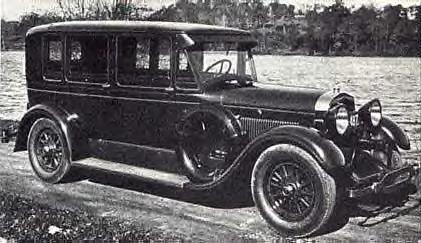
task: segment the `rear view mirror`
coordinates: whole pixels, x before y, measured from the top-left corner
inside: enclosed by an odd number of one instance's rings
[[[181,34],[177,34],[176,37],[176,48],[179,49],[184,49],[188,47],[193,46],[195,43],[187,34],[183,33]]]

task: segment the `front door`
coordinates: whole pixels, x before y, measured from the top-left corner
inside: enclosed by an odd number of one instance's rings
[[[119,124],[116,130],[115,140],[122,142],[140,145],[165,148],[173,148],[172,133],[173,129],[174,117],[172,114],[174,109],[174,91],[172,87],[171,76],[171,40],[166,36],[157,36],[146,34],[127,35],[117,36],[116,49],[117,54],[116,65],[116,86],[113,90],[113,95],[119,102]]]

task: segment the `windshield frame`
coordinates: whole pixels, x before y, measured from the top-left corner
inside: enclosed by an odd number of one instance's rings
[[[248,67],[250,73],[249,75],[251,80],[247,80],[247,84],[252,84],[253,82],[257,82],[257,74],[254,59],[252,53],[251,48],[255,46],[254,42],[247,41],[247,42],[237,40],[235,41],[227,39],[223,40],[220,39],[216,40],[210,39],[210,40],[198,42],[195,43],[194,47],[188,47],[179,50],[185,55],[186,58],[194,78],[199,90],[204,91],[208,89],[207,81],[211,79],[206,79],[201,75],[199,69],[198,71],[197,65],[192,59],[190,53],[198,50],[194,48],[195,47],[203,45],[206,43],[221,43],[234,44],[238,46],[242,46],[243,49],[237,49],[239,50],[232,49],[228,49],[227,52],[234,51],[238,53],[242,52],[245,52],[244,59],[244,65],[248,65],[243,68],[247,69]],[[237,74],[230,74],[230,76],[239,75]],[[235,66],[238,62],[238,59],[236,60]],[[184,88],[179,88],[182,90],[187,90]],[[239,56],[237,53],[237,59]]]

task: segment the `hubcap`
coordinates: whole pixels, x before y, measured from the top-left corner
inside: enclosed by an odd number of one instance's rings
[[[302,219],[308,215],[314,206],[315,200],[315,187],[314,182],[307,169],[296,164],[296,163],[289,162],[276,165],[271,171],[267,173],[266,180],[266,190],[268,197],[268,201],[275,212],[284,219],[288,221],[297,221]]]
[[[47,172],[53,172],[58,169],[62,161],[63,153],[63,149],[61,141],[57,133],[50,128],[46,128],[40,133],[36,139],[35,144],[35,154],[38,162],[42,169]]]

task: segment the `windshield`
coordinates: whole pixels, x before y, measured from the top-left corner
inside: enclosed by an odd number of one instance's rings
[[[190,71],[195,79],[203,88],[216,87],[241,87],[251,85],[252,81],[256,81],[256,74],[253,59],[249,49],[247,49],[236,42],[201,42],[185,50],[179,52],[179,71]]]

